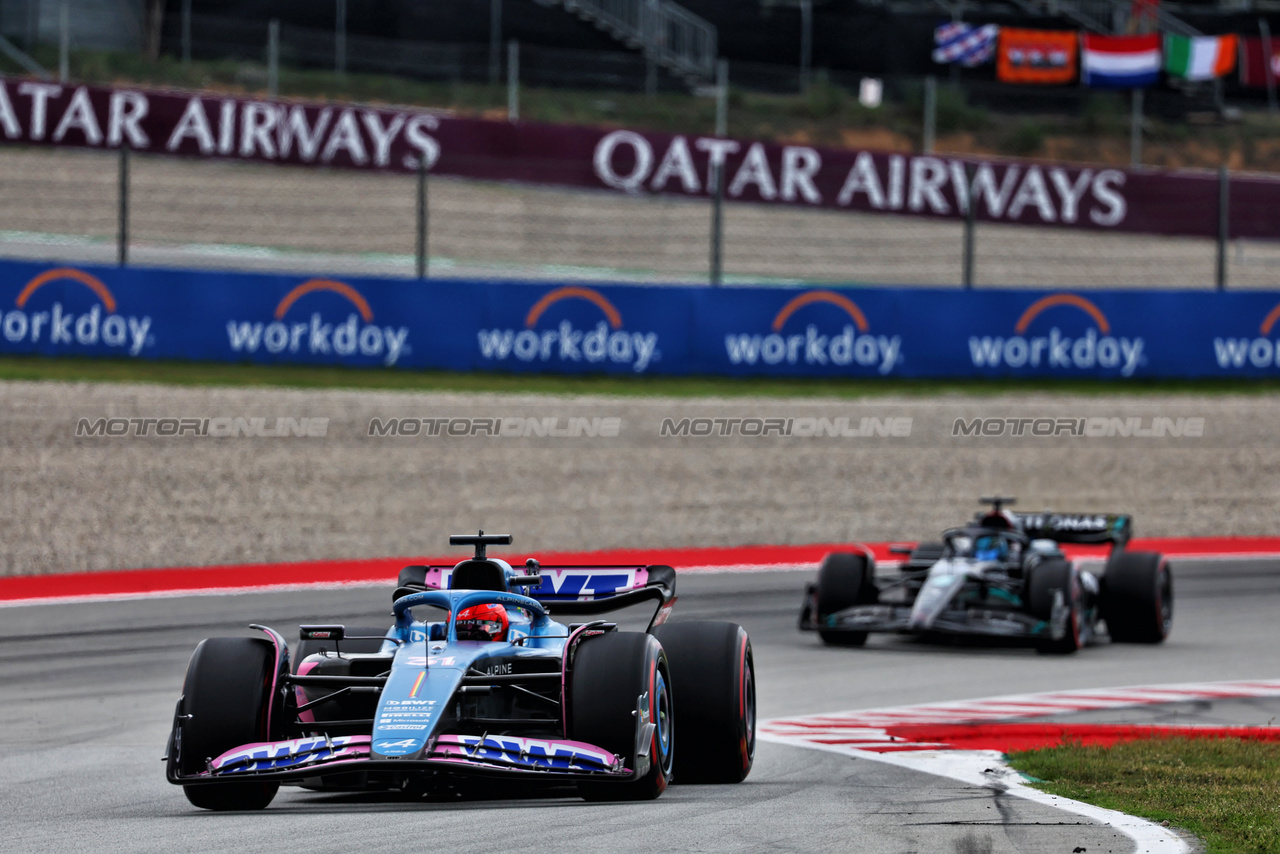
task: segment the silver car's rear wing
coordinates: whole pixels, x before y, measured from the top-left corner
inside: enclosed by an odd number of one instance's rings
[[[1103,514],[1042,512],[1038,513],[1011,513],[1018,528],[1030,539],[1049,539],[1062,543],[1089,544],[1104,545],[1109,543],[1116,549],[1124,549],[1132,535],[1132,517],[1126,514]]]

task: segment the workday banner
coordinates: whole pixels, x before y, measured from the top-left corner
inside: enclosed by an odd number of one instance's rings
[[[301,364],[469,371],[803,377],[1041,377],[1127,379],[1158,377],[1280,376],[1280,292],[1041,291],[861,288],[706,287],[309,277],[294,275],[63,266],[0,261],[0,354]]]

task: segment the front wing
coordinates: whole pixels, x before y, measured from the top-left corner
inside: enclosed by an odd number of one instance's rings
[[[952,609],[941,612],[924,631],[930,633],[1009,638],[1048,639],[1054,635],[1050,623],[1020,612],[989,609]],[[916,633],[911,624],[912,608],[903,605],[869,604],[855,606],[827,615],[819,620],[807,606],[802,614],[800,624],[801,630],[832,632],[887,632]]]
[[[176,763],[169,763],[168,782],[183,785],[213,784],[250,779],[297,783],[333,774],[373,771],[396,774],[437,771],[470,775],[570,781],[584,778],[626,780],[635,775],[618,756],[593,745],[567,740],[508,736],[443,734],[433,738],[421,759],[371,758],[371,736],[312,737],[244,745],[211,760],[203,773],[185,777],[177,774]]]

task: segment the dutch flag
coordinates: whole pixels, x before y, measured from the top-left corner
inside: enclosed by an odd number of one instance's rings
[[[1160,38],[1158,34],[1127,36],[1107,36],[1084,34],[1082,43],[1081,72],[1084,85],[1097,88],[1137,88],[1150,87],[1157,82],[1162,65]]]

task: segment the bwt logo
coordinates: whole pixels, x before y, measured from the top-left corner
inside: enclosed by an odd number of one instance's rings
[[[1143,338],[1112,337],[1109,320],[1094,303],[1078,295],[1062,293],[1043,297],[1027,308],[1015,325],[1016,335],[1010,337],[970,336],[969,344],[972,363],[977,367],[1006,367],[1014,368],[1046,366],[1051,369],[1118,369],[1122,376],[1131,376],[1138,367],[1145,363]],[[1025,334],[1035,319],[1042,313],[1060,306],[1074,307],[1085,313],[1094,323],[1080,337],[1065,336],[1057,326],[1052,326],[1047,336],[1030,337]]]
[[[1225,369],[1238,369],[1250,366],[1257,368],[1280,366],[1280,341],[1274,341],[1269,338],[1273,328],[1280,316],[1280,304],[1276,304],[1265,317],[1260,326],[1258,338],[1214,338],[1214,348],[1218,366]]]
[[[903,360],[900,336],[877,336],[869,333],[869,324],[862,310],[849,298],[833,291],[807,291],[791,299],[772,320],[772,334],[726,334],[725,341],[727,355],[732,364],[754,365],[760,363],[767,365],[815,365],[854,366],[877,369],[880,374],[888,374]],[[804,333],[783,334],[783,330],[790,318],[803,308],[816,304],[828,304],[844,311],[853,322],[844,324],[839,334],[820,334],[818,325],[811,323],[806,326]]]
[[[151,317],[126,316],[117,313],[117,301],[112,293],[101,280],[89,273],[73,268],[55,268],[40,274],[29,281],[16,298],[14,309],[0,314],[0,333],[7,342],[37,344],[44,340],[54,345],[104,346],[118,348],[132,356],[138,356],[144,347],[155,343],[150,333]],[[57,281],[74,281],[87,288],[98,300],[84,313],[69,312],[61,301],[54,301],[49,310],[39,311],[29,308],[28,303],[40,288]]]
[[[485,360],[503,361],[513,358],[526,363],[558,361],[562,362],[611,363],[617,365],[627,365],[640,374],[661,357],[656,333],[631,332],[624,330],[621,315],[608,299],[594,289],[577,286],[565,286],[546,293],[527,313],[524,330],[504,329],[479,330],[478,339],[481,355]],[[571,299],[585,301],[597,307],[605,317],[589,330],[577,329],[570,320],[561,320],[555,329],[537,329],[537,324],[545,312],[554,304]]]
[[[530,590],[529,595],[539,598],[586,599],[607,598],[636,588],[636,577],[635,570],[546,569],[541,572],[541,582],[539,586]],[[453,569],[441,571],[439,584],[441,589],[449,589]],[[435,658],[430,662],[435,665]]]
[[[351,356],[357,354],[368,357],[381,357],[384,365],[395,365],[401,356],[411,352],[407,345],[408,327],[380,327],[373,323],[374,314],[365,297],[351,286],[339,281],[324,279],[311,279],[295,287],[280,301],[274,312],[275,322],[228,321],[227,326],[230,345],[234,352],[255,353],[262,349],[271,354],[308,352],[313,355]],[[358,313],[350,313],[345,322],[334,324],[324,323],[320,312],[312,312],[309,322],[285,322],[285,317],[294,304],[304,297],[315,292],[329,292],[343,297],[355,307]]]
[[[633,589],[635,585],[635,570],[595,571],[571,570],[544,570],[541,574],[541,585],[528,594],[537,597],[553,597],[575,599],[587,599],[606,598]]]
[[[568,742],[544,741],[539,739],[505,736],[464,736],[459,736],[459,742],[466,750],[468,756],[477,760],[517,764],[528,767],[562,770],[571,770],[585,762],[598,767],[611,768],[616,765],[616,758],[611,754],[591,749],[588,745]]]

